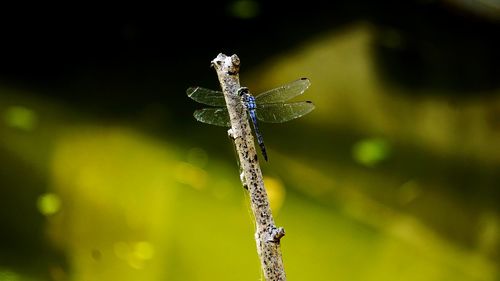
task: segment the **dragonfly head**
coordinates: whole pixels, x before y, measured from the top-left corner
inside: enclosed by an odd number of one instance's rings
[[[241,97],[245,95],[249,94],[249,89],[246,87],[240,87],[237,92],[237,94]]]

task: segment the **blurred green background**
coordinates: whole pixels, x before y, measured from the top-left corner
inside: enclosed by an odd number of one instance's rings
[[[203,3],[180,3],[174,8],[135,3],[118,6],[40,7],[31,13],[23,7],[8,8],[1,20],[0,81],[0,281],[43,280],[259,280],[261,274],[253,236],[254,230],[246,192],[240,185],[238,168],[226,129],[197,123],[191,113],[202,106],[187,98],[185,91],[189,86],[219,87],[215,71],[208,66],[218,53],[237,54],[241,60],[241,83],[257,93],[306,76],[313,83],[301,98],[314,101],[317,109],[304,117],[285,124],[260,124],[271,161],[261,163],[277,226],[286,228],[282,249],[288,280],[483,280],[500,281],[500,3],[495,0],[408,1],[396,4],[391,1],[352,1],[293,3],[240,0]]]

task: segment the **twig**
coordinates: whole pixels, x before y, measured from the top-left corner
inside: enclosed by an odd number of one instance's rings
[[[231,127],[229,133],[234,142],[239,159],[241,168],[243,172],[242,182],[248,189],[250,196],[251,207],[256,223],[256,229],[255,238],[257,246],[257,251],[260,259],[265,281],[284,281],[286,278],[280,248],[280,240],[285,234],[284,229],[276,227],[273,219],[267,194],[264,185],[262,174],[258,160],[251,129],[245,109],[238,95],[238,90],[241,86],[239,80],[239,73],[240,61],[236,54],[229,57],[221,53],[211,62],[217,73],[224,94],[227,107],[230,115]]]

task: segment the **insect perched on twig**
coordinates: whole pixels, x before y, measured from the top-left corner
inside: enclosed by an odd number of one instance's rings
[[[311,101],[288,102],[285,102],[303,93],[309,87],[310,81],[306,78],[302,78],[289,83],[262,93],[254,97],[246,87],[242,87],[238,90],[238,94],[251,119],[258,142],[265,160],[268,160],[263,138],[258,126],[258,121],[274,123],[280,123],[292,120],[300,117],[312,111],[315,107]],[[230,127],[229,114],[225,105],[225,100],[222,92],[199,87],[191,87],[187,89],[187,95],[194,100],[200,103],[212,106],[214,107],[201,109],[194,112],[194,117],[201,122],[214,125]]]

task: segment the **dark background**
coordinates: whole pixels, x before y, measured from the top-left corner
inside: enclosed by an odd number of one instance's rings
[[[115,6],[97,5],[34,7],[28,11],[20,9],[4,9],[1,27],[0,79],[6,84],[40,90],[42,94],[55,95],[59,98],[111,114],[127,114],[148,103],[158,102],[168,107],[182,97],[164,94],[168,91],[182,91],[181,85],[192,83],[192,77],[205,77],[207,81],[213,81],[213,75],[205,68],[207,59],[220,52],[232,54],[236,49],[248,68],[323,32],[337,29],[359,20],[371,23],[381,30],[379,45],[375,49],[381,71],[386,77],[409,87],[436,87],[454,90],[457,95],[467,96],[467,91],[490,90],[498,87],[500,35],[497,14],[480,13],[452,2],[428,1],[358,1],[325,3],[318,1],[303,3],[257,1],[259,12],[255,18],[243,19],[231,13],[231,1],[197,3],[182,1],[171,4],[122,3]],[[403,48],[396,49],[384,47],[386,30],[400,32]]]

